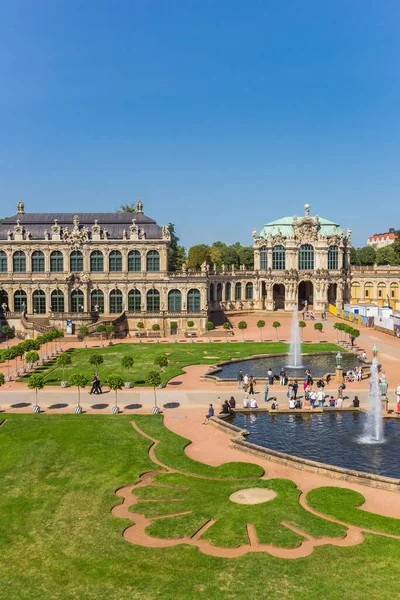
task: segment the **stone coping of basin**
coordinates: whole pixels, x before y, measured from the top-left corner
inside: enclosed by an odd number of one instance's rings
[[[291,467],[350,482],[362,484],[366,486],[400,492],[400,479],[383,476],[371,473],[358,471],[307,459],[254,444],[244,439],[250,433],[246,430],[238,427],[226,421],[226,417],[222,418],[217,416],[210,419],[210,422],[219,429],[229,434],[236,434],[231,439],[232,447],[256,456],[263,458]],[[281,411],[274,411],[278,414]]]

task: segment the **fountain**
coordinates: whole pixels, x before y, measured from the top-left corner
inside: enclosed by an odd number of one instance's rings
[[[299,330],[298,313],[298,308],[296,305],[293,311],[291,332],[290,347],[289,353],[291,364],[286,366],[292,368],[303,368],[301,357],[301,343]]]
[[[384,443],[383,428],[382,407],[379,382],[379,364],[377,356],[378,350],[376,346],[373,347],[373,358],[370,373],[370,382],[368,398],[368,407],[367,420],[365,426],[364,434],[360,439],[360,443],[371,444]]]

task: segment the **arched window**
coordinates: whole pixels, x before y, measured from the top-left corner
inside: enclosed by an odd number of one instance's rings
[[[235,299],[236,301],[240,301],[242,298],[242,285],[240,282],[235,284]]]
[[[50,271],[53,272],[63,272],[63,256],[62,252],[58,251],[55,251],[51,253],[50,258]]]
[[[201,300],[200,291],[197,289],[190,289],[187,295],[187,304],[188,312],[191,313],[195,313],[200,312],[201,308]]]
[[[160,271],[160,259],[159,252],[155,250],[152,250],[147,253],[146,258],[146,270],[149,272],[156,272]]]
[[[61,290],[55,289],[51,294],[51,311],[54,312],[59,313],[63,313],[65,308],[64,298],[64,294]]]
[[[230,301],[231,299],[231,284],[229,281],[225,286],[225,301]]]
[[[152,289],[147,292],[147,311],[150,312],[159,312],[160,310],[160,295],[158,291],[159,290]]]
[[[213,302],[214,300],[214,285],[215,284],[211,283],[209,289],[209,298],[210,302]]]
[[[218,283],[217,286],[217,301],[222,301],[222,283]]]
[[[43,290],[35,290],[32,295],[33,305],[33,313],[36,314],[45,314],[46,312],[46,301],[45,294]]]
[[[26,271],[26,258],[25,253],[21,251],[18,251],[13,253],[13,271],[17,273],[25,273]]]
[[[360,283],[358,282],[352,282],[351,287],[351,299],[353,300],[355,299],[356,300],[360,299]]]
[[[44,272],[45,270],[45,260],[44,255],[42,251],[36,251],[32,253],[31,262],[32,272]]]
[[[298,258],[298,266],[299,270],[314,270],[314,249],[312,245],[308,244],[304,244],[299,247]]]
[[[371,297],[372,299],[374,294],[373,289],[373,283],[371,282],[366,282],[364,286],[364,297],[369,300],[371,300]]]
[[[121,290],[116,289],[112,289],[114,290],[111,290],[109,298],[110,302],[110,313],[113,314],[117,314],[122,312],[123,298],[123,296]]]
[[[82,291],[80,290],[73,290],[71,293],[71,312],[74,313],[79,313],[84,312],[84,296]]]
[[[381,300],[386,299],[386,284],[382,282],[380,282],[377,287],[378,295],[378,299]]]
[[[285,250],[284,246],[280,245],[277,245],[273,247],[272,254],[272,269],[275,270],[285,270]]]
[[[260,269],[262,270],[266,270],[267,268],[267,249],[265,246],[260,249]]]
[[[246,300],[252,300],[253,298],[253,283],[251,282],[249,282],[246,284],[245,293]]]
[[[0,251],[0,272],[7,272],[7,256],[5,252],[4,251]]]
[[[128,298],[128,310],[132,312],[141,312],[141,294],[139,290],[135,289],[129,291]]]
[[[128,253],[128,271],[133,272],[140,272],[141,270],[141,255],[139,251],[135,250],[132,251]]]
[[[112,272],[122,272],[122,255],[120,251],[114,250],[110,252],[109,257],[109,271]]]
[[[397,283],[391,283],[390,286],[390,299],[392,300],[396,300],[398,297],[398,289],[399,287]]]
[[[79,272],[83,271],[83,256],[81,251],[80,251],[75,250],[71,252],[70,257],[70,271],[73,272]],[[74,311],[77,312],[79,311]]]
[[[104,313],[104,295],[103,291],[95,289],[91,293],[91,311],[95,311],[97,306],[98,311],[100,314]]]
[[[181,312],[182,306],[182,300],[181,293],[179,290],[175,289],[171,290],[168,294],[168,311],[175,312]]]
[[[328,250],[328,270],[337,270],[338,268],[338,248],[335,244],[334,246],[330,246]]]
[[[93,251],[90,255],[90,271],[93,272],[103,272],[104,268],[104,259],[103,254],[101,251],[95,250],[97,251]]]
[[[23,312],[26,310],[27,306],[27,295],[25,291],[21,290],[17,290],[14,294],[14,311],[17,312]]]

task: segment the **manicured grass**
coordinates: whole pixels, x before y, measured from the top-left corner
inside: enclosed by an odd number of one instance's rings
[[[101,354],[105,362],[97,368],[103,383],[109,374],[119,373],[125,381],[131,381],[134,386],[145,386],[146,374],[154,368],[154,360],[157,355],[167,354],[169,363],[162,374],[162,380],[164,385],[172,378],[183,373],[185,367],[189,365],[204,364],[212,365],[218,362],[235,358],[241,358],[259,354],[288,353],[288,344],[277,342],[252,342],[246,343],[240,342],[202,343],[128,344],[117,344],[110,347],[91,349],[76,349],[71,351],[72,359],[72,365],[63,369],[57,367],[54,359],[41,368],[41,372],[46,376],[46,385],[59,385],[64,376],[68,379],[68,374],[78,370],[86,373],[90,378],[96,369],[89,362],[90,355]],[[303,344],[303,352],[320,352],[329,351],[336,352],[340,348],[334,344]],[[131,370],[126,369],[121,366],[121,357],[129,355],[134,358],[135,364]],[[20,379],[26,381],[29,375]]]
[[[250,554],[238,559],[213,558],[185,545],[162,549],[146,548],[127,543],[121,535],[129,522],[110,515],[110,510],[119,501],[114,492],[116,488],[135,482],[141,473],[156,468],[148,458],[147,450],[150,442],[135,432],[128,416],[50,415],[14,415],[2,415],[8,420],[0,429],[0,596],[6,600],[117,600],[124,598],[136,600],[238,600],[244,598],[303,600],[358,600],[362,598],[385,600],[397,598],[400,573],[400,541],[367,533],[364,543],[353,547],[341,548],[328,545],[317,548],[309,558],[294,560],[276,559],[265,553]],[[194,508],[199,515],[204,507],[233,524],[213,533],[221,543],[236,532],[238,523],[230,513],[223,514],[229,488],[244,482],[214,481],[207,488],[197,487],[197,480],[185,497],[185,502],[195,502]],[[251,485],[279,486],[278,494],[286,494],[288,505],[280,508],[284,519],[319,536],[319,519],[303,521],[294,497],[296,490],[289,481],[252,480]],[[266,536],[279,535],[279,516],[270,501],[266,519],[258,528]],[[194,479],[179,475],[174,477]]]

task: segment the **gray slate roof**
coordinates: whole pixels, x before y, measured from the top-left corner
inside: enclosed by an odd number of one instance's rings
[[[0,240],[7,240],[7,232],[10,228],[14,234],[13,226],[17,225],[17,219],[25,229],[30,232],[32,240],[44,240],[44,233],[46,229],[51,235],[51,228],[56,218],[60,227],[68,227],[69,232],[74,228],[73,219],[76,214],[79,218],[79,228],[85,227],[89,228],[89,234],[96,219],[98,225],[107,229],[109,239],[122,239],[123,235],[123,231],[125,228],[129,240],[129,226],[132,225],[132,219],[135,219],[136,224],[145,231],[146,239],[162,239],[162,228],[152,219],[142,213],[78,213],[31,213],[17,214],[4,220],[0,225]]]

